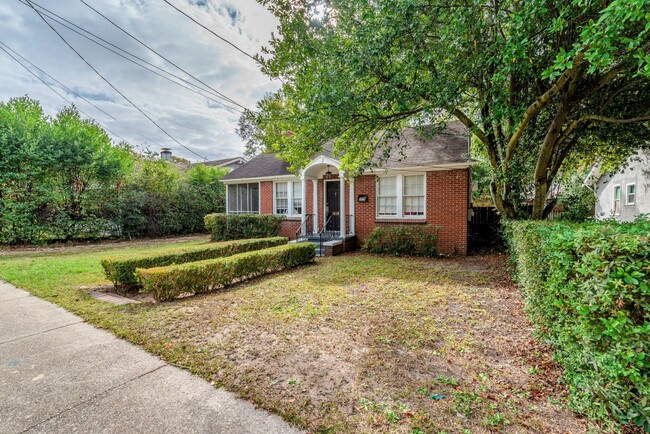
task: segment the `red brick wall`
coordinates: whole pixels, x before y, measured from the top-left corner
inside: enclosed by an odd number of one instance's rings
[[[467,254],[467,237],[468,225],[467,218],[469,173],[467,169],[427,172],[426,189],[426,220],[380,220],[376,219],[376,199],[375,194],[376,180],[374,175],[365,175],[355,179],[355,196],[363,194],[368,195],[368,203],[356,202],[356,228],[357,242],[360,247],[367,237],[376,226],[383,226],[409,224],[429,224],[441,227],[438,240],[438,248],[441,253],[450,254],[455,253],[463,256]]]
[[[260,184],[260,196],[261,194],[260,210],[261,214],[273,214],[274,210],[273,197],[273,181],[262,181]],[[285,236],[295,240],[296,233],[300,227],[301,220],[299,216],[297,217],[288,217],[281,225],[280,236]],[[312,182],[308,179],[306,191],[307,193],[306,202],[306,213],[309,214],[313,213],[313,193]]]

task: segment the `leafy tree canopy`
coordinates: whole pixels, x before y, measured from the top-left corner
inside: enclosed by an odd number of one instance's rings
[[[605,155],[623,160],[634,148],[648,145],[650,112],[650,0],[460,0],[261,0],[280,20],[279,35],[273,38],[262,62],[265,73],[284,82],[271,107],[266,99],[259,106],[260,111],[251,122],[265,133],[255,136],[266,146],[273,146],[298,169],[330,138],[347,171],[355,172],[367,165],[376,148],[387,147],[385,139],[407,125],[439,124],[457,119],[467,126],[489,161],[492,174],[490,190],[495,204],[505,216],[515,217],[527,214],[525,203],[532,199],[532,218],[543,218],[553,205],[547,196],[557,176],[570,161]]]

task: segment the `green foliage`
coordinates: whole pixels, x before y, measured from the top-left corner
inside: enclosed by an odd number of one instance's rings
[[[583,183],[586,176],[585,171],[578,171],[561,184],[563,190],[558,199],[558,204],[562,205],[563,209],[562,216],[562,220],[574,222],[580,222],[593,219],[595,210],[596,198],[595,192]]]
[[[228,257],[148,269],[137,268],[136,272],[143,287],[142,292],[151,293],[157,301],[170,301],[184,293],[203,293],[210,292],[234,283],[272,272],[294,267],[314,261],[315,253],[314,245],[310,243],[296,243],[233,255]]]
[[[618,223],[614,222],[574,224],[556,223],[508,222],[507,231],[518,280],[525,290],[527,311],[543,337],[557,348],[556,357],[565,368],[564,379],[569,388],[571,408],[603,423],[611,430],[618,430],[621,425],[634,424],[650,431],[650,238],[650,220],[640,220],[634,223]]]
[[[107,277],[115,286],[117,290],[124,291],[138,288],[138,282],[135,272],[136,268],[148,268],[157,267],[228,256],[244,252],[282,245],[287,243],[288,239],[284,237],[276,237],[274,238],[252,239],[225,242],[221,243],[210,243],[188,247],[181,247],[162,254],[154,255],[143,253],[136,255],[116,256],[104,258],[100,261]]]
[[[242,214],[210,214],[205,216],[204,221],[205,227],[211,234],[213,241],[221,241],[248,238],[253,238],[277,236],[279,233],[281,224],[285,217],[278,215]]]
[[[136,155],[128,144],[113,145],[105,131],[95,122],[82,119],[75,107],[65,108],[53,118],[46,117],[37,101],[24,97],[0,103],[0,243],[20,244],[114,237],[154,236],[200,232],[204,231],[203,216],[209,213],[224,211],[225,205],[225,189],[219,180],[228,170],[196,164],[183,173],[176,166],[149,156]]]
[[[259,111],[251,121],[265,133],[254,136],[276,150],[298,170],[331,139],[335,153],[341,156],[344,170],[355,174],[367,167],[375,150],[384,151],[391,139],[405,126],[443,123],[453,119],[464,123],[474,135],[478,149],[490,165],[495,204],[504,216],[531,215],[527,205],[534,196],[532,217],[541,219],[555,178],[567,158],[579,156],[592,160],[603,154],[629,155],[638,146],[647,146],[650,97],[650,57],[648,53],[650,0],[598,2],[579,0],[554,0],[450,2],[446,0],[350,0],[297,2],[286,0],[260,0],[280,19],[279,31],[262,59],[264,73],[284,83],[275,98],[282,102],[270,105],[267,98],[259,104]]]
[[[429,225],[397,225],[399,226],[376,227],[367,239],[363,249],[371,253],[386,254],[400,256],[436,256],[437,252],[436,245],[438,232],[440,228]]]

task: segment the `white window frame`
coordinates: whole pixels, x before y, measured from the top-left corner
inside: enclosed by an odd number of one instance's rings
[[[427,176],[426,172],[412,172],[406,173],[392,172],[376,176],[377,178],[388,177],[396,177],[397,210],[397,215],[379,215],[378,184],[378,180],[376,181],[375,190],[375,218],[378,220],[426,220],[427,212]],[[420,174],[423,178],[424,206],[424,215],[404,215],[404,176],[416,176]]]
[[[233,183],[226,184],[226,214],[261,214],[261,187],[259,182],[235,182]],[[237,186],[242,184],[245,185],[253,184],[257,184],[258,196],[258,211],[234,211],[230,209],[229,192],[229,187],[233,185]],[[246,198],[249,199],[249,197]]]
[[[376,184],[376,190],[375,194],[376,198],[376,216],[379,218],[384,218],[388,219],[399,218],[400,214],[399,200],[400,194],[400,187],[397,175],[387,175],[378,177]],[[380,190],[379,185],[382,178],[386,179],[391,178],[395,178],[395,191],[394,195],[388,196],[380,196],[379,193]],[[382,215],[379,213],[380,205],[380,199],[384,197],[394,197],[396,202],[395,207],[395,214],[386,214]]]
[[[620,215],[621,208],[622,194],[622,189],[620,184],[615,184],[617,185],[613,185],[613,212],[616,216]],[[620,196],[618,200],[616,197],[616,193],[617,189],[619,190],[620,194]],[[617,213],[616,204],[617,200],[619,203],[619,209]]]
[[[635,183],[630,183],[626,184],[626,200],[625,202],[626,206],[631,206],[635,205],[636,199],[636,187]],[[634,191],[633,195],[634,199],[630,202],[629,199],[630,194],[629,189],[631,186],[634,187]]]
[[[300,217],[303,213],[293,213],[294,189],[294,183],[298,183],[302,185],[300,180],[297,181],[293,180],[288,180],[284,181],[273,181],[273,213],[277,215],[283,215],[289,217]],[[287,197],[288,205],[286,214],[278,214],[277,210],[276,189],[276,184],[287,184]],[[305,205],[301,203],[301,211]],[[297,198],[302,202],[302,196]]]

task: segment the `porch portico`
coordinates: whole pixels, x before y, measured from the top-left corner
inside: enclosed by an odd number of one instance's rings
[[[300,173],[300,177],[302,185],[302,203],[306,205],[307,201],[307,183],[312,182],[312,206],[313,214],[307,214],[307,206],[302,207],[301,217],[300,236],[304,238],[311,236],[324,234],[329,238],[342,238],[355,235],[355,212],[354,189],[354,178],[346,179],[345,172],[340,169],[340,162],[328,156],[321,155],[314,158]],[[346,183],[348,191],[346,196]]]

